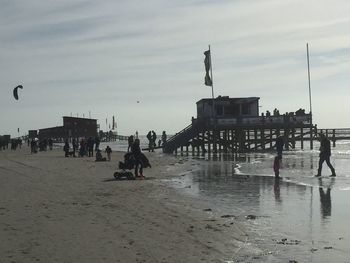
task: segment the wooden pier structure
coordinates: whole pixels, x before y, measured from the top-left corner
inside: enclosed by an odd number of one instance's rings
[[[332,141],[334,147],[337,140],[350,140],[350,129],[317,129],[317,125],[311,123],[312,118],[311,113],[307,114],[304,110],[300,110],[280,115],[276,108],[273,114],[259,115],[258,97],[240,98],[219,97],[214,100],[210,99],[203,99],[197,102],[197,118],[192,118],[192,123],[188,126],[168,139],[163,147],[163,151],[167,153],[190,152],[188,151],[207,153],[215,152],[232,153],[241,152],[264,151],[274,149],[277,137],[282,136],[285,144],[285,149],[295,149],[298,143],[302,150],[308,144],[310,149],[313,149],[314,141],[318,139],[318,133],[324,133]]]
[[[313,149],[313,141],[316,139],[317,133],[316,127],[307,123],[286,121],[281,123],[273,123],[274,118],[271,118],[272,123],[264,123],[264,119],[260,118],[260,123],[257,123],[258,119],[254,119],[254,123],[243,123],[243,121],[249,120],[246,118],[235,124],[215,124],[211,118],[207,123],[195,118],[190,125],[169,139],[164,146],[164,152],[168,153],[188,151],[215,152],[246,152],[273,149],[278,136],[283,136],[285,143],[285,149],[296,148],[296,143],[299,142],[302,150],[306,142],[310,143],[310,148]],[[311,115],[306,114],[303,118],[307,118]],[[217,119],[218,123],[221,120]]]

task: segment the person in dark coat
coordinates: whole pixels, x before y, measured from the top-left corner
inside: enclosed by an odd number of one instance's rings
[[[131,148],[131,152],[134,158],[135,164],[135,177],[143,177],[143,164],[141,156],[140,140],[136,138]]]
[[[106,154],[107,152],[107,157],[108,161],[111,161],[111,156],[112,150],[108,145],[105,150]]]
[[[162,145],[164,145],[166,143],[167,137],[165,130],[164,132],[163,130],[161,139],[162,141]]]
[[[82,157],[86,155],[86,143],[84,139],[81,139],[80,143],[79,156]]]
[[[88,151],[88,155],[89,157],[93,157],[94,149],[94,141],[92,137],[89,137],[87,143]]]
[[[65,157],[69,157],[69,150],[70,148],[69,143],[67,138],[65,141],[65,144],[63,149],[65,153]]]
[[[334,177],[336,176],[335,170],[331,163],[330,162],[331,151],[330,142],[328,138],[323,134],[321,132],[320,137],[320,148],[319,161],[318,174],[317,172],[316,176],[321,176],[322,166],[324,161],[326,161],[326,163],[330,169],[332,173],[331,176]]]
[[[53,141],[50,137],[47,142],[50,150],[54,149],[53,148]]]
[[[154,152],[154,147],[156,147],[156,143],[157,137],[156,132],[155,134],[154,130],[152,130],[152,144],[153,148],[152,146],[152,152]]]
[[[148,151],[150,152],[153,148],[152,134],[150,130],[147,135],[147,138],[149,142],[149,146]]]

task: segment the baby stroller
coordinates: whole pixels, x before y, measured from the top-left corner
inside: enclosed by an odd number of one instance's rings
[[[133,153],[129,152],[124,155],[124,162],[119,161],[119,169],[122,171],[118,171],[114,173],[114,177],[118,180],[125,179],[131,180],[135,180],[137,176],[136,173],[135,175],[130,171],[126,171],[129,170],[135,169],[135,174],[136,172],[137,174],[137,169],[139,165],[141,169],[144,168],[151,167],[151,165],[148,159],[142,152],[137,159]]]

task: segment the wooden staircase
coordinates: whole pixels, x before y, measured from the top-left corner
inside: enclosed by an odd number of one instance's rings
[[[163,151],[166,153],[172,153],[178,148],[182,146],[187,146],[191,140],[197,137],[202,130],[203,127],[198,122],[194,122],[188,126],[168,139],[166,142],[163,147]]]

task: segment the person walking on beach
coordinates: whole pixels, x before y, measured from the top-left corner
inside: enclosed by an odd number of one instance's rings
[[[65,157],[69,157],[69,150],[70,148],[69,143],[67,138],[65,141],[65,144],[63,149],[65,153]]]
[[[83,139],[81,139],[80,143],[79,156],[82,157],[86,155],[86,149],[87,151],[86,146],[86,141]]]
[[[162,141],[162,145],[164,145],[166,143],[167,137],[165,130],[164,132],[163,130],[161,139]]]
[[[154,131],[153,129],[152,132],[152,142],[153,146],[152,144],[153,148],[152,146],[152,152],[154,152],[154,148],[156,147],[156,142],[157,136],[155,132]]]
[[[319,162],[318,173],[315,175],[316,177],[321,176],[322,166],[324,161],[326,161],[327,166],[329,167],[332,173],[330,176],[333,177],[337,176],[336,175],[335,170],[331,163],[330,162],[331,151],[330,142],[329,140],[324,134],[320,133],[320,147]]]
[[[93,157],[94,149],[94,141],[92,137],[89,137],[88,140],[87,145],[88,143],[87,147],[88,145],[88,155],[89,157]]]
[[[53,142],[52,138],[49,138],[47,142],[48,142],[48,144],[50,151],[53,149]]]
[[[143,167],[142,156],[140,145],[140,140],[136,138],[131,148],[131,151],[133,155],[135,162],[135,177],[139,177],[143,178]]]
[[[152,135],[151,131],[149,131],[147,135],[147,140],[148,138],[149,144],[148,151],[150,152],[153,148]]]
[[[106,154],[107,152],[107,157],[108,161],[111,161],[111,154],[112,150],[108,145],[105,150]]]

